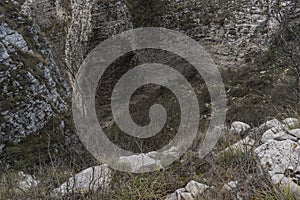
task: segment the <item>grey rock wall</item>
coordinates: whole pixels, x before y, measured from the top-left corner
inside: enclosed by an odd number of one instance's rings
[[[0,74],[1,88],[3,94],[1,98],[1,143],[27,135],[42,128],[53,115],[67,109],[66,99],[70,94],[67,84],[62,75],[68,73],[73,76],[68,83],[72,86],[73,78],[87,54],[102,41],[117,33],[136,27],[144,26],[144,21],[139,21],[138,10],[132,10],[131,1],[115,0],[108,1],[96,0],[76,0],[68,1],[60,0],[50,1],[26,0],[20,10],[21,15],[16,14],[14,21],[22,21],[22,15],[26,15],[30,21],[28,29],[19,33],[16,27],[1,22],[0,55],[1,70]],[[299,9],[294,7],[293,1],[283,0],[241,1],[223,1],[169,0],[154,9],[161,9],[159,19],[153,22],[153,25],[180,31],[199,41],[211,54],[217,64],[222,67],[235,68],[241,67],[252,61],[252,57],[268,49],[269,38],[277,29],[280,24],[274,17],[284,16],[288,10],[293,10],[295,17],[299,16]],[[143,55],[134,55],[131,63],[139,63],[144,61]],[[12,1],[5,1],[9,4],[17,5],[19,3]],[[48,41],[40,33],[41,31],[50,40]],[[2,13],[1,18],[9,17]]]
[[[60,70],[53,58],[51,49],[48,42],[44,37],[40,35],[38,28],[29,23],[25,25],[22,34],[6,23],[0,20],[0,76],[0,88],[1,92],[0,103],[0,145],[3,149],[5,143],[10,141],[17,142],[22,138],[41,129],[54,116],[65,111],[69,108],[68,99],[70,96],[70,89],[67,83],[64,79]],[[18,17],[16,23],[26,22],[22,17]],[[0,19],[6,18],[2,15]]]
[[[65,55],[66,55],[66,62],[69,68],[74,73],[76,73],[85,57],[89,52],[91,50],[104,40],[115,34],[131,29],[132,25],[128,9],[124,1],[120,0],[107,1],[95,0],[74,0],[71,5],[72,13],[72,21],[67,35]]]

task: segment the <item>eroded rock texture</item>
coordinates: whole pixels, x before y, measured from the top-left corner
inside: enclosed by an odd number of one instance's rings
[[[65,98],[70,95],[66,81],[62,78],[64,74],[69,74],[69,85],[72,86],[76,72],[89,52],[101,42],[113,35],[132,28],[148,26],[158,26],[180,31],[199,41],[211,54],[217,64],[222,67],[238,68],[252,61],[252,57],[259,54],[267,49],[269,36],[276,32],[279,23],[277,19],[290,13],[296,18],[300,13],[293,1],[282,0],[244,1],[220,1],[214,2],[189,0],[148,1],[114,0],[105,1],[99,0],[74,0],[70,1],[62,0],[46,0],[42,1],[36,0],[26,0],[22,6],[15,1],[5,1],[0,3],[4,6],[14,6],[19,9],[12,14],[7,12],[1,15],[1,26],[0,61],[2,66],[1,73],[2,101],[4,106],[1,107],[1,124],[2,143],[11,139],[16,139],[41,129],[51,116],[68,108]],[[146,52],[146,56],[136,53],[127,59],[130,66],[150,60],[156,56]],[[193,71],[182,70],[189,77],[193,77]],[[105,107],[109,106],[109,101],[104,101],[101,106]],[[12,19],[10,24],[3,23],[6,18]],[[109,96],[108,91],[103,91],[103,97]],[[174,61],[173,57],[168,57],[167,61]],[[115,75],[109,78],[114,79]]]
[[[0,63],[1,67],[0,70],[1,110],[0,117],[1,121],[0,130],[0,145],[2,148],[7,141],[18,141],[23,137],[35,132],[42,128],[54,116],[67,110],[69,106],[67,100],[70,95],[70,89],[67,83],[62,76],[61,70],[53,59],[52,51],[47,40],[39,33],[39,29],[30,22],[20,16],[14,20],[18,20],[13,24],[9,24],[2,21],[6,16],[5,15],[0,17],[0,50],[1,48]]]

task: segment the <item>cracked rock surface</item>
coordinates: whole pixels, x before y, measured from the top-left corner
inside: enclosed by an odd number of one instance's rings
[[[0,111],[0,142],[1,150],[8,141],[18,142],[22,138],[41,129],[52,117],[59,113],[66,111],[69,107],[67,101],[70,95],[70,90],[68,84],[64,79],[59,68],[53,58],[51,49],[46,39],[41,36],[37,27],[20,17],[18,23],[24,23],[24,28],[26,32],[26,38],[17,30],[13,29],[10,25],[4,22],[0,22],[0,86],[1,94],[0,102],[1,106]]]

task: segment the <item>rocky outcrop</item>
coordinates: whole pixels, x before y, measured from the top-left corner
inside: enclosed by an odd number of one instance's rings
[[[36,23],[40,26],[45,27],[49,27],[53,24],[54,20],[57,24],[59,22],[56,20],[63,20],[61,21],[67,20],[68,16],[67,11],[68,13],[68,1],[60,0],[45,0],[41,1],[37,0],[26,0],[22,6],[21,8],[21,12],[22,14],[27,16]]]
[[[285,188],[290,184],[290,189],[294,192],[299,196],[300,194],[299,177],[298,173],[300,172],[299,165],[299,155],[300,151],[299,144],[290,140],[277,141],[272,139],[263,144],[255,150],[257,154],[261,164],[266,171],[267,171],[271,178],[274,184],[281,184],[281,186]]]
[[[153,22],[151,26],[163,27],[182,31],[205,46],[208,51],[212,54],[217,64],[223,67],[239,68],[252,60],[252,56],[268,49],[268,38],[276,31],[279,24],[272,15],[273,9],[280,9],[276,12],[283,12],[287,9],[291,9],[291,2],[283,0],[279,2],[279,6],[275,5],[275,1],[241,1],[237,2],[225,1],[219,4],[200,1],[178,1],[170,0],[155,9],[162,10],[159,13],[160,20]],[[74,0],[71,5],[72,11],[72,21],[68,33],[66,45],[66,60],[70,69],[75,73],[81,64],[87,53],[102,41],[114,34],[136,27],[141,27],[145,26],[144,22],[147,18],[147,12],[140,12],[138,6],[134,7],[136,10],[128,9],[132,6],[130,1],[115,0],[108,3],[95,0],[78,1]],[[136,16],[138,12],[142,16]],[[140,18],[140,21],[134,18]]]
[[[86,55],[98,44],[112,35],[136,27],[141,27],[149,25],[167,28],[182,31],[194,39],[198,40],[213,56],[217,64],[223,67],[239,68],[251,61],[254,56],[268,49],[268,42],[271,35],[276,31],[279,24],[274,13],[280,13],[284,15],[288,13],[297,16],[299,12],[291,1],[285,0],[275,1],[237,1],[239,2],[225,1],[219,3],[203,1],[195,1],[169,0],[165,3],[157,2],[158,6],[153,2],[149,3],[149,8],[143,7],[143,3],[119,0],[108,1],[92,0],[79,1],[79,0],[70,1],[57,0],[53,1],[47,0],[42,2],[35,0],[27,0],[23,6],[22,12],[29,16],[41,26],[49,27],[53,25],[53,20],[56,24],[62,21],[66,22],[65,26],[67,34],[65,39],[65,48],[64,57],[70,72],[75,75]],[[149,24],[145,23],[149,17],[160,18]],[[56,30],[57,35],[61,31]],[[156,12],[158,16],[153,16]]]
[[[8,24],[0,21],[0,61],[1,66],[0,73],[1,106],[0,115],[0,147],[4,147],[4,144],[9,141],[13,141],[18,142],[21,138],[39,130],[53,117],[57,114],[66,111],[69,107],[67,101],[70,95],[69,87],[67,83],[64,79],[59,68],[53,58],[52,51],[47,40],[40,34],[38,28],[20,16],[12,20],[17,20],[12,24]],[[22,25],[22,29],[16,30],[9,26],[13,26],[17,27]],[[2,15],[0,20],[4,18],[8,16]]]
[[[60,42],[56,42],[54,54],[66,62],[59,63],[65,65],[70,76],[71,85],[78,70],[88,53],[101,42],[113,35],[132,28],[147,26],[154,26],[167,28],[180,31],[199,41],[212,56],[217,64],[222,67],[235,68],[239,68],[252,62],[255,55],[259,55],[268,48],[269,37],[276,31],[279,24],[275,19],[273,15],[275,8],[277,13],[287,13],[286,10],[291,10],[295,9],[290,1],[286,0],[275,1],[224,1],[219,3],[204,1],[197,1],[169,0],[165,2],[152,2],[115,0],[111,1],[89,0],[80,1],[78,0],[69,1],[57,0],[53,1],[47,0],[42,4],[36,0],[27,0],[23,7],[23,12],[29,16],[35,21],[42,26],[49,24],[53,24],[53,22],[46,23],[45,20],[56,19],[56,25],[63,21],[66,31],[61,36],[57,37],[63,30],[53,30],[55,37],[52,37],[51,42],[56,38],[60,38]],[[132,64],[136,64],[153,59],[160,60],[155,55],[161,55],[161,52],[154,55],[135,55],[128,62]],[[167,57],[166,62],[171,65],[176,62],[182,65],[180,61],[169,55],[161,57]],[[179,71],[190,77],[194,75],[193,71],[184,69]],[[102,91],[102,96],[106,96],[107,91]],[[109,77],[115,80],[114,74]],[[109,104],[100,106],[106,107]],[[63,45],[61,41],[65,41]]]
[[[299,177],[300,170],[299,165],[300,145],[299,141],[300,137],[298,129],[290,130],[282,124],[280,124],[277,119],[276,123],[267,123],[271,128],[264,133],[261,141],[263,144],[257,147],[254,152],[255,152],[257,156],[259,161],[259,165],[267,172],[274,184],[279,184],[283,189],[289,188],[293,193],[299,197],[300,193],[300,183],[299,185],[300,175]],[[290,121],[290,118],[283,121],[285,123]],[[294,118],[293,122],[299,121]],[[277,127],[272,125],[277,124]],[[275,120],[272,121],[275,122]]]
[[[115,0],[107,2],[98,0],[74,0],[71,5],[72,13],[72,18],[71,25],[68,32],[66,43],[66,48],[65,52],[66,56],[66,62],[68,66],[72,73],[76,73],[85,57],[89,52],[91,50],[104,40],[115,34],[120,33],[124,31],[132,28],[132,24],[128,9],[124,1],[120,0]]]
[[[28,17],[30,21],[32,21],[35,25],[47,38],[51,46],[52,53],[54,58],[60,69],[65,73],[67,73],[65,62],[65,55],[64,55],[66,39],[69,26],[70,26],[71,16],[70,7],[71,1],[67,0],[42,0],[44,1],[36,0],[26,0],[21,7],[21,14]]]
[[[295,9],[294,4],[290,1],[283,0],[279,1],[224,1],[219,3],[203,1],[177,1],[169,0],[167,4],[167,14],[163,17],[164,21],[163,26],[174,29],[183,31],[191,37],[199,41],[213,56],[216,63],[222,67],[239,68],[252,60],[253,55],[258,54],[268,49],[268,42],[269,36],[275,33],[279,24],[272,15],[274,10],[277,13],[283,13],[287,10]]]
[[[219,156],[223,156],[226,153],[232,153],[239,152],[252,154],[253,151],[254,155],[254,159],[257,163],[257,170],[263,173],[260,174],[269,176],[273,184],[278,184],[285,192],[288,188],[293,194],[293,195],[299,198],[300,194],[300,183],[299,185],[300,177],[299,175],[300,171],[299,165],[300,145],[300,131],[298,128],[300,120],[296,118],[287,118],[281,121],[274,118],[260,125],[259,127],[248,130],[248,136],[218,153]],[[231,191],[237,186],[237,182],[234,181],[224,185],[221,191],[226,192]],[[234,122],[232,127],[238,127],[246,124],[242,122]]]

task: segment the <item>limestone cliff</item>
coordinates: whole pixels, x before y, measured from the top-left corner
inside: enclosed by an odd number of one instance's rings
[[[1,106],[0,120],[1,118],[0,133],[0,148],[9,141],[18,142],[21,138],[37,131],[42,128],[52,118],[65,111],[69,108],[68,98],[70,97],[70,89],[53,57],[52,51],[48,41],[39,31],[39,28],[23,17],[15,13],[19,10],[15,10],[1,14],[0,19],[0,84],[1,96],[0,100]],[[5,3],[1,3],[1,7],[4,6],[8,7],[11,6],[18,8],[18,3],[9,2]]]
[[[6,105],[1,107],[1,143],[27,135],[40,129],[50,117],[67,109],[68,105],[66,99],[70,94],[67,82],[64,75],[68,74],[70,78],[68,82],[70,86],[77,71],[87,54],[102,41],[113,35],[132,28],[147,26],[158,26],[180,31],[199,41],[212,55],[215,61],[219,66],[229,68],[240,68],[252,62],[254,57],[258,56],[267,49],[270,36],[275,33],[280,24],[274,17],[283,16],[289,13],[293,13],[294,17],[299,17],[300,10],[293,1],[284,0],[238,1],[199,1],[167,0],[163,1],[155,0],[150,1],[114,0],[54,0],[45,0],[7,1],[1,1],[1,41],[0,45],[1,53],[1,85],[2,91],[1,104]],[[135,55],[130,63],[138,63],[144,60],[143,56]]]
[[[132,24],[127,6],[122,0],[105,1],[95,0],[87,0],[83,1],[79,0],[74,0],[71,4],[72,14],[72,18],[71,25],[68,31],[68,34],[66,42],[66,52],[65,50],[67,66],[71,69],[73,73],[76,73],[80,66],[83,60],[88,53],[102,41],[106,39],[115,34],[128,30],[132,28]]]
[[[147,2],[139,1],[109,0],[105,1],[95,0],[76,1],[78,0],[68,1],[57,0],[54,2],[47,0],[43,1],[31,0],[27,0],[23,7],[23,12],[35,19],[40,24],[50,24],[49,19],[56,19],[56,23],[60,21],[68,21],[68,27],[65,43],[65,50],[64,54],[68,68],[71,72],[75,74],[81,63],[90,50],[102,41],[112,35],[135,27],[154,26],[163,27],[184,32],[191,37],[199,41],[213,56],[218,64],[223,67],[235,68],[239,68],[247,62],[251,62],[251,56],[259,54],[263,51],[267,50],[270,36],[277,30],[279,22],[275,19],[276,15],[286,15],[288,11],[292,10],[295,16],[299,16],[299,10],[296,6],[294,1],[282,0],[276,0],[248,1],[244,0],[236,1],[218,1],[214,2],[206,1],[197,1],[165,0],[167,1],[154,0]]]

